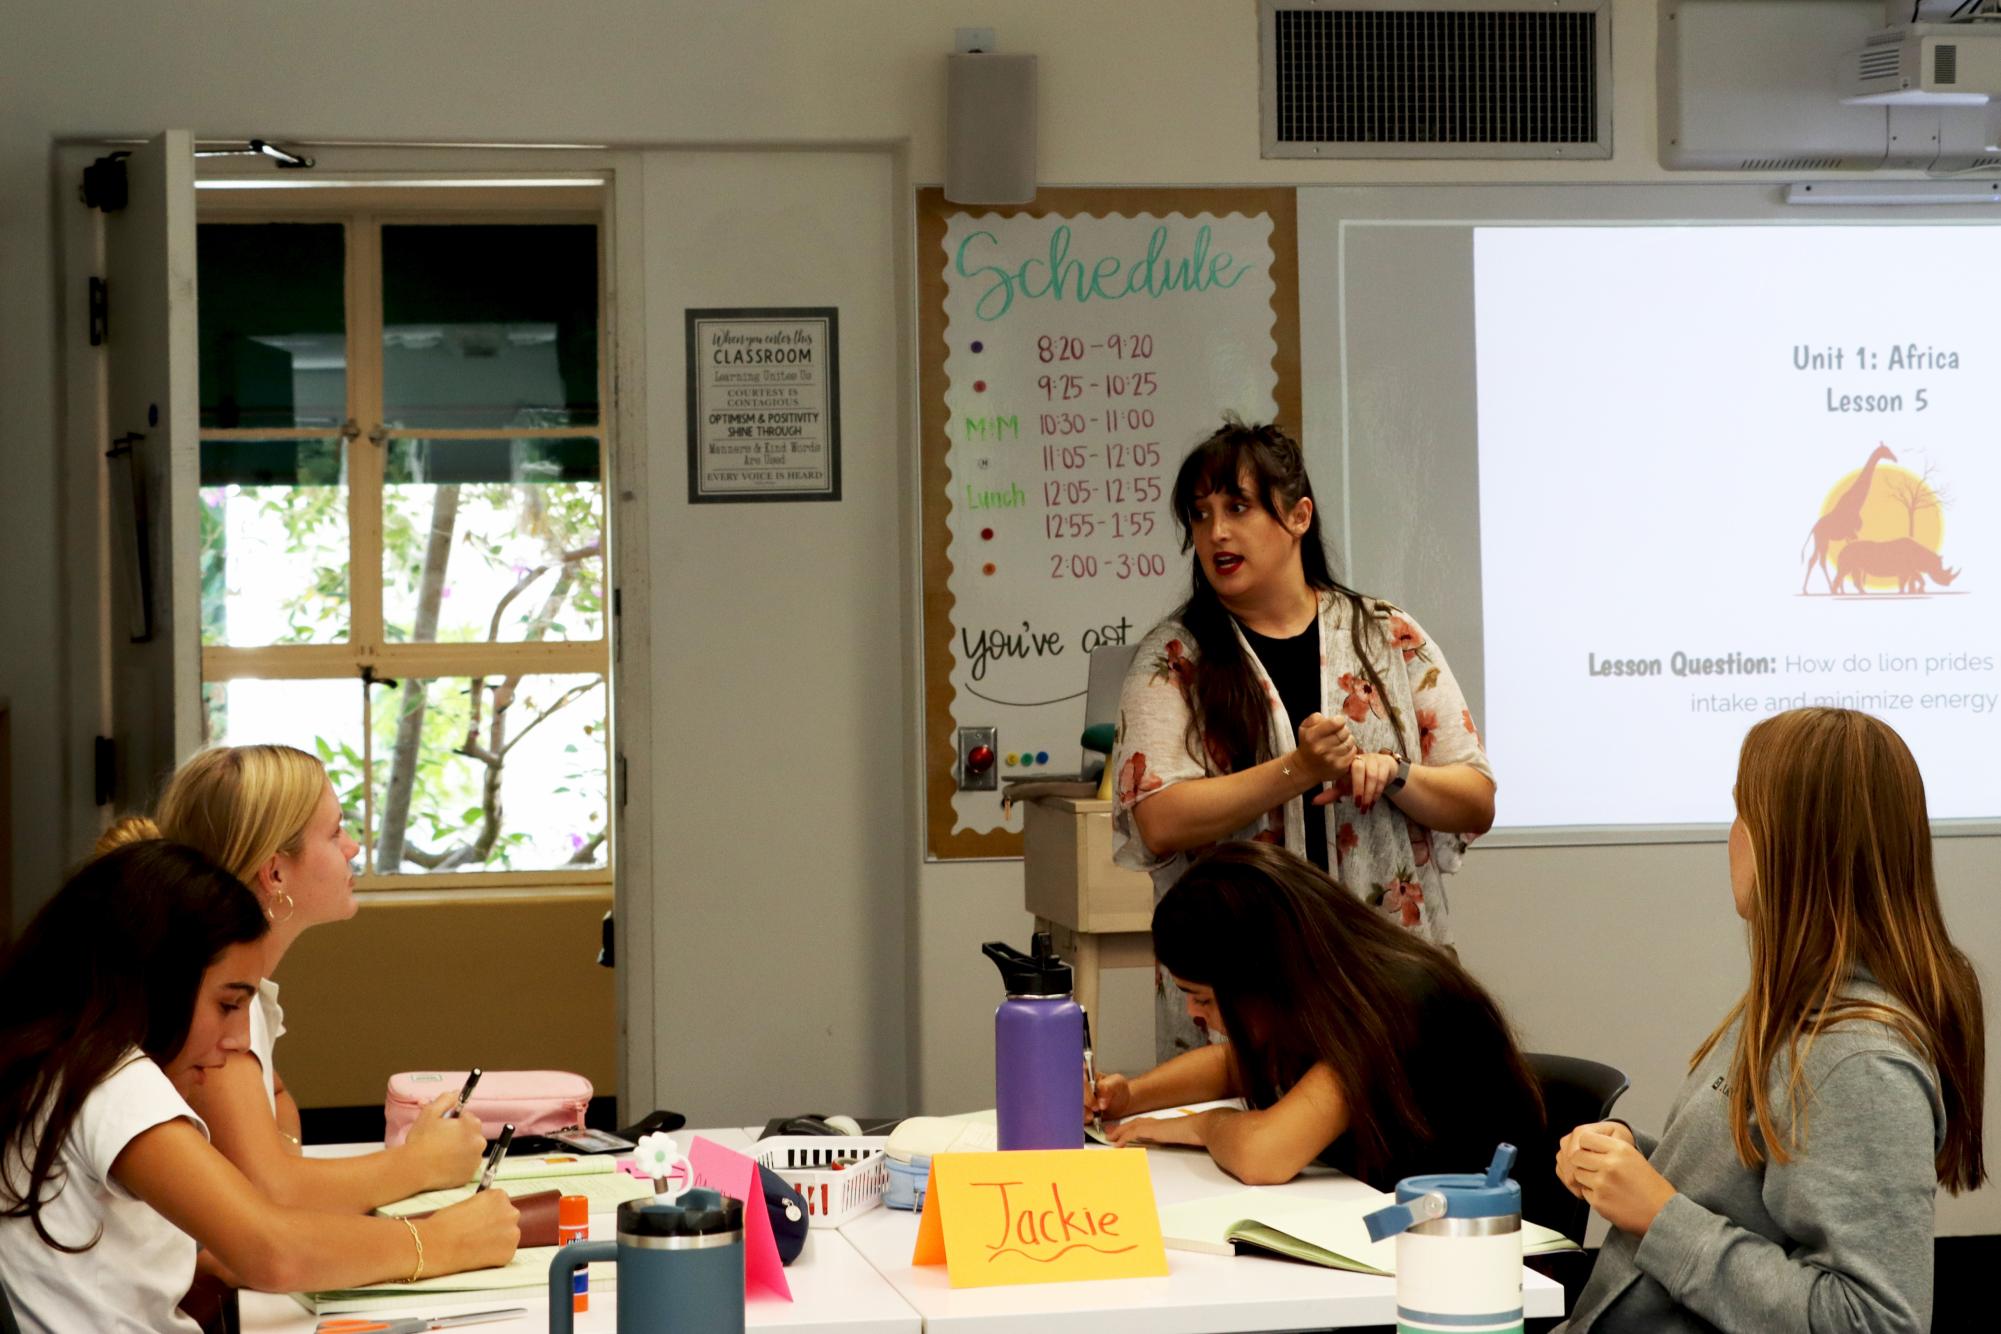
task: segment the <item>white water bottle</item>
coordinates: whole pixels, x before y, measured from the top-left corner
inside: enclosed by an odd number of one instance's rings
[[[1364,1220],[1373,1241],[1396,1235],[1397,1324],[1400,1334],[1518,1334],[1524,1329],[1520,1187],[1507,1176],[1517,1156],[1514,1145],[1501,1144],[1485,1174],[1441,1174],[1405,1178],[1396,1187],[1397,1204],[1370,1214]]]

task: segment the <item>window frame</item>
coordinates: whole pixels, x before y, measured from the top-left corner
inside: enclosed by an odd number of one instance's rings
[[[356,876],[357,890],[436,894],[478,890],[601,889],[613,885],[617,852],[617,749],[613,739],[614,589],[614,433],[612,317],[609,277],[609,191],[603,184],[423,187],[353,185],[322,189],[236,189],[203,191],[198,199],[197,224],[339,223],[344,229],[346,428],[201,428],[198,441],[341,439],[346,451],[349,582],[347,642],[329,644],[201,647],[201,685],[239,680],[350,680],[369,693],[363,712],[363,758],[369,777],[360,818],[364,867]],[[383,465],[389,440],[504,438],[595,439],[598,445],[605,608],[597,640],[478,643],[390,643],[383,632]],[[374,686],[395,680],[594,673],[604,681],[605,835],[603,864],[593,867],[528,870],[378,871],[374,865],[377,788],[373,739]],[[385,225],[581,225],[592,225],[597,235],[598,423],[531,428],[384,428],[381,229]]]

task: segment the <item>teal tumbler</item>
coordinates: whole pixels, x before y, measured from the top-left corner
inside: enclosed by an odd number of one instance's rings
[[[575,1270],[591,1261],[616,1260],[617,1334],[739,1334],[744,1328],[745,1253],[742,1204],[715,1191],[700,1188],[621,1204],[617,1212],[616,1240],[585,1240],[564,1245],[550,1264],[549,1327],[553,1334],[570,1334],[573,1329],[572,1286]]]

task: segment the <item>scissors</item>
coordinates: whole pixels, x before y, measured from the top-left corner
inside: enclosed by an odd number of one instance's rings
[[[415,1334],[484,1322],[515,1318],[526,1314],[526,1308],[516,1307],[439,1317],[385,1320],[369,1318],[344,1318],[323,1320],[316,1327],[316,1334]]]

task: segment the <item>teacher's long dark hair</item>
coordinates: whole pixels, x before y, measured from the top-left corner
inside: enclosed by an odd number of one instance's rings
[[[1433,1139],[1432,1122],[1405,1072],[1404,1055],[1417,1046],[1419,1017],[1403,1000],[1418,989],[1455,1001],[1458,1014],[1485,1019],[1502,1035],[1510,1031],[1496,1003],[1453,957],[1367,907],[1318,869],[1284,850],[1262,843],[1229,842],[1194,864],[1163,897],[1152,918],[1155,957],[1176,979],[1213,988],[1242,1092],[1252,1108],[1270,1107],[1318,1061],[1328,1063],[1352,1112],[1348,1134],[1358,1177],[1373,1181],[1389,1166],[1393,1151],[1384,1127],[1402,1125],[1418,1140]],[[1511,1039],[1507,1042],[1507,1075],[1542,1119],[1536,1081]]]
[[[1197,555],[1192,559],[1191,595],[1175,615],[1196,643],[1195,698],[1188,739],[1190,755],[1202,757],[1204,738],[1237,772],[1273,757],[1265,724],[1270,708],[1233,626],[1231,614],[1218,597]],[[1228,417],[1222,427],[1188,453],[1177,474],[1171,499],[1184,554],[1191,552],[1197,499],[1220,492],[1256,502],[1279,521],[1301,500],[1314,497],[1299,444],[1274,423],[1252,426]],[[1362,595],[1336,581],[1326,554],[1317,500],[1299,550],[1307,587],[1347,599],[1352,643],[1377,698],[1383,702],[1400,739],[1404,728],[1374,663],[1389,643],[1380,618],[1368,611]],[[1256,494],[1245,495],[1240,481],[1248,467]]]
[[[36,915],[0,965],[0,1149],[8,1169],[0,1174],[0,1217],[29,1217],[44,1243],[71,1253],[95,1244],[67,1245],[50,1235],[40,1217],[45,1194],[51,1199],[64,1185],[59,1155],[86,1099],[134,1047],[163,1064],[177,1056],[186,1043],[203,974],[227,947],[261,939],[270,926],[254,895],[242,883],[191,847],[150,839],[118,848],[83,865]]]

